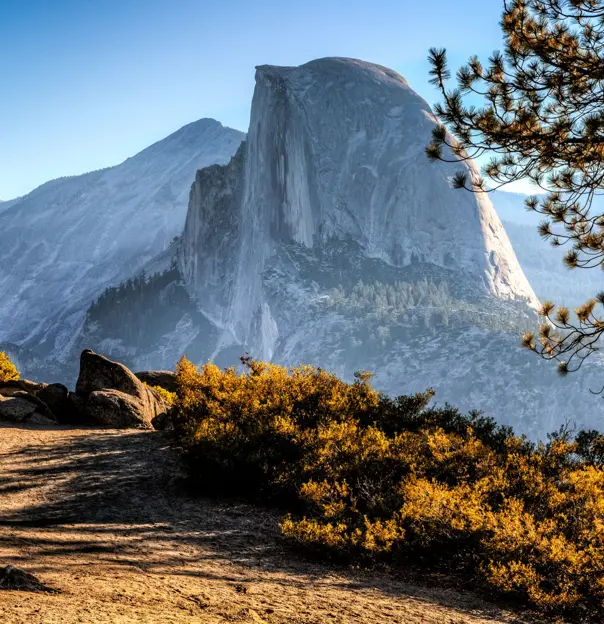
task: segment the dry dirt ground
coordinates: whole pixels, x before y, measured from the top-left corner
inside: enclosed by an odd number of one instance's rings
[[[223,503],[193,498],[182,488],[176,456],[162,432],[0,426],[0,567],[11,563],[32,573],[60,593],[0,592],[0,622],[6,624],[195,623],[350,623],[469,624],[522,622],[518,618],[451,589],[418,587],[383,573],[350,570],[304,560],[287,551],[279,539],[275,514],[239,503]]]

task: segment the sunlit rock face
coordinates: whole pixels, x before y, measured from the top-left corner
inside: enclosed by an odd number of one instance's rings
[[[252,344],[264,358],[274,354],[280,330],[261,276],[282,245],[298,245],[317,254],[337,241],[355,241],[365,259],[377,259],[394,268],[424,263],[462,274],[467,288],[502,299],[525,300],[533,307],[538,302],[517,261],[513,249],[488,197],[453,190],[450,178],[466,164],[430,163],[424,154],[436,122],[428,106],[395,71],[353,59],[326,58],[297,67],[258,66],[247,143],[227,167],[215,167],[198,173],[193,189],[178,263],[189,291],[204,312],[238,342]]]
[[[204,119],[187,126],[115,167],[46,183],[24,197],[0,205],[0,340],[26,346],[51,359],[66,357],[82,323],[87,308],[106,286],[124,280],[168,246],[174,237],[181,234],[186,214],[190,185],[197,169],[216,163],[228,163],[244,137],[243,133],[224,127],[217,121]]]

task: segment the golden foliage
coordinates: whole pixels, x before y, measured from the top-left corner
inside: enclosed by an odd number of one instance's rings
[[[0,382],[4,382],[18,380],[20,377],[20,373],[5,352],[0,352]]]
[[[246,359],[247,369],[244,373],[207,364],[199,370],[184,358],[178,365],[178,434],[186,449],[190,472],[206,493],[243,495],[275,502],[290,512],[280,524],[284,535],[294,542],[340,556],[384,558],[398,563],[410,558],[427,565],[471,575],[485,590],[515,597],[547,612],[577,617],[582,621],[596,620],[604,607],[604,505],[603,437],[587,431],[575,443],[559,432],[546,444],[535,445],[477,414],[462,416],[454,408],[427,408],[433,393],[390,399],[371,389],[368,375],[359,375],[351,385],[323,370],[307,366],[289,369]]]
[[[176,393],[171,392],[160,386],[151,386],[145,382],[142,382],[156,392],[163,400],[173,406],[176,403],[177,397]]]

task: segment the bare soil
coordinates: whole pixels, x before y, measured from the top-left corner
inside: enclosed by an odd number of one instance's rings
[[[353,570],[306,560],[289,552],[279,538],[277,515],[250,505],[193,498],[182,486],[177,456],[162,432],[0,426],[0,567],[11,564],[30,572],[59,593],[0,591],[0,622],[7,624],[122,624],[239,623],[298,624],[340,623],[471,624],[524,622],[516,616],[502,611],[465,592],[432,586],[420,587],[382,572]]]

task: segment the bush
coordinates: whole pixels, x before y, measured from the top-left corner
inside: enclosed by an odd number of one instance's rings
[[[433,568],[461,573],[484,589],[526,602],[548,613],[600,622],[604,603],[604,473],[602,469],[602,438],[589,431],[573,443],[563,431],[550,437],[549,443],[535,445],[477,413],[464,416],[452,407],[430,408],[431,392],[391,400],[371,388],[369,375],[360,373],[351,385],[322,370],[307,366],[290,369],[245,359],[248,371],[241,373],[207,364],[199,370],[183,358],[177,368],[179,386],[177,402],[180,416],[177,432],[185,448],[190,473],[204,493],[241,495],[274,503],[286,511],[281,530],[288,539],[305,546],[354,559],[377,558],[400,564],[411,561]]]
[[[0,352],[0,382],[5,382],[18,380],[20,377],[20,373],[5,352]]]
[[[176,402],[177,397],[175,392],[171,392],[160,386],[152,386],[145,382],[143,382],[145,386],[149,387],[157,393],[159,397],[169,404],[173,406]]]

